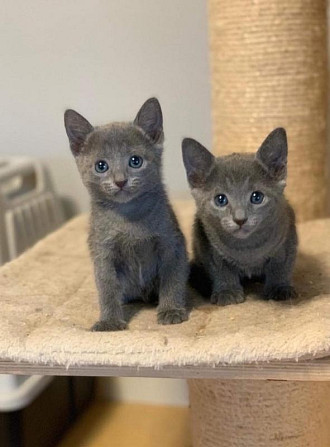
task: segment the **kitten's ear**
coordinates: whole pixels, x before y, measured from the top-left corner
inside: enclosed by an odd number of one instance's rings
[[[146,133],[153,143],[158,142],[163,134],[163,119],[161,107],[159,101],[155,98],[150,98],[143,104],[138,113],[134,121],[134,124],[142,129]]]
[[[64,118],[64,122],[67,135],[69,139],[71,149],[74,156],[77,156],[81,150],[83,144],[88,134],[94,130],[93,126],[81,115],[72,109],[65,110]]]
[[[187,174],[188,181],[191,187],[198,187],[202,186],[205,182],[214,164],[215,158],[207,149],[195,140],[190,138],[185,138],[182,142],[182,148],[183,160]]]
[[[258,151],[257,150],[256,158],[261,164],[269,173],[273,177],[278,180],[285,180],[287,171],[287,161],[288,149],[286,132],[284,128],[277,128],[271,132],[264,141]]]

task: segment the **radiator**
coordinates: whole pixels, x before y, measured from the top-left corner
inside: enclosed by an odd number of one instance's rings
[[[64,220],[63,212],[59,200],[46,179],[45,174],[40,164],[32,159],[14,157],[16,158],[0,159],[0,265],[8,261],[13,259],[40,239],[50,232],[54,230],[62,224]]]

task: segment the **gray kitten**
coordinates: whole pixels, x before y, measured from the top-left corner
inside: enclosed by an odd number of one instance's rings
[[[205,294],[210,294],[212,303],[220,305],[242,303],[245,299],[241,280],[254,277],[264,280],[264,295],[266,299],[282,300],[293,298],[296,294],[291,284],[291,277],[296,254],[297,240],[294,211],[286,200],[283,193],[286,184],[287,168],[287,141],[285,129],[279,128],[269,134],[256,154],[234,154],[216,158],[204,147],[193,139],[184,139],[182,145],[184,162],[188,179],[197,207],[194,229],[193,245],[194,257],[191,272],[191,284]]]
[[[91,195],[91,214],[89,243],[100,301],[100,319],[91,329],[95,331],[108,331],[125,329],[126,325],[124,318],[122,304],[137,299],[148,301],[158,300],[158,322],[162,324],[180,323],[188,318],[185,306],[186,283],[189,270],[184,238],[168,200],[162,181],[163,120],[159,102],[155,98],[151,98],[142,106],[133,123],[116,123],[94,128],[88,121],[75,111],[69,109],[65,113],[65,125],[71,148],[84,184]]]

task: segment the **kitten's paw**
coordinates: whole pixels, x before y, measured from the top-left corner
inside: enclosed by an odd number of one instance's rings
[[[287,285],[278,285],[270,288],[265,291],[265,295],[266,299],[271,299],[277,301],[283,301],[296,298],[297,297],[297,293],[293,286]]]
[[[91,331],[96,332],[115,331],[122,330],[126,329],[127,325],[126,321],[120,320],[101,320],[99,321],[98,321],[92,326]]]
[[[219,306],[223,306],[233,304],[237,304],[241,303],[245,301],[244,291],[239,289],[233,290],[227,289],[229,290],[223,290],[220,292],[213,292],[211,296],[211,303]]]
[[[180,308],[176,308],[178,309],[170,309],[158,311],[157,318],[159,324],[167,325],[170,324],[179,324],[188,319],[188,314],[186,310],[187,309]]]

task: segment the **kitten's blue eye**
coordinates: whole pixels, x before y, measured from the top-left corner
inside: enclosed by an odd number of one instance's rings
[[[135,155],[133,155],[129,160],[129,166],[133,168],[140,168],[142,165],[143,161],[142,157]]]
[[[103,173],[107,171],[109,168],[109,167],[106,161],[102,160],[100,160],[95,163],[95,171],[99,173]]]
[[[264,194],[263,193],[259,191],[256,191],[251,194],[250,200],[252,204],[260,204],[262,203],[264,198]]]
[[[215,198],[214,200],[216,205],[222,207],[226,206],[228,204],[228,200],[226,195],[222,194],[215,196]]]

